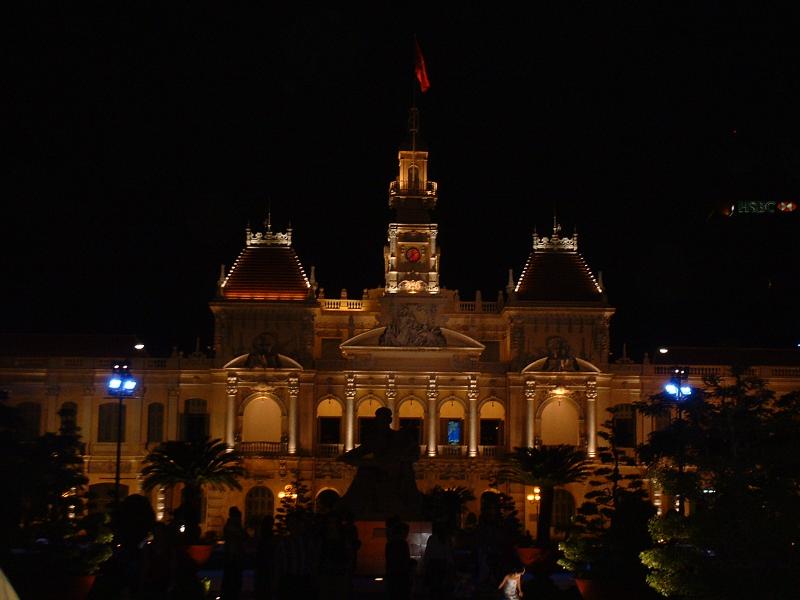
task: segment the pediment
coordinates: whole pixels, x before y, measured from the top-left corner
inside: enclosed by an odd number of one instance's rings
[[[484,345],[468,336],[446,328],[437,328],[438,345],[386,345],[385,327],[379,327],[353,337],[340,345],[341,352],[354,368],[369,370],[442,371],[471,371],[476,369],[480,356],[484,349]]]
[[[239,356],[226,363],[223,368],[252,369],[297,369],[302,370],[303,368],[297,361],[283,354],[279,354],[269,355],[267,360],[261,355],[254,355],[250,353],[246,353]]]
[[[587,361],[576,357],[570,357],[565,359],[561,359],[549,357],[545,357],[536,360],[522,369],[522,373],[539,372],[601,372],[599,368]]]

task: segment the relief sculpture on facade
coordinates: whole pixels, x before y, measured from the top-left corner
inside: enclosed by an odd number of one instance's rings
[[[546,340],[547,358],[544,365],[543,371],[579,371],[580,369],[567,341],[563,338],[558,336],[551,336]]]
[[[384,346],[445,347],[447,343],[441,329],[433,323],[432,314],[422,306],[414,304],[402,304],[397,307],[396,312],[379,339],[379,345]]]
[[[280,363],[277,351],[275,349],[275,339],[271,334],[265,333],[261,333],[254,339],[251,352],[248,354],[245,367],[250,368],[280,368]]]

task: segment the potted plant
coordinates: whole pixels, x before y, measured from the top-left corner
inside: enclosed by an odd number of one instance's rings
[[[65,588],[59,589],[59,597],[70,598],[81,600],[87,596],[94,582],[97,571],[112,555],[112,547],[113,535],[108,525],[108,516],[105,512],[86,515],[77,521],[74,533],[66,538],[57,556],[53,556],[54,562],[61,565],[66,576]]]
[[[588,484],[592,489],[586,494],[584,503],[579,507],[567,537],[558,547],[564,555],[557,563],[574,574],[578,588],[585,600],[600,600],[604,598],[623,598],[632,593],[639,597],[647,591],[644,585],[644,572],[638,557],[640,552],[650,545],[646,524],[655,511],[649,501],[641,478],[633,460],[624,456],[617,447],[617,433],[613,418],[604,423],[605,430],[597,434],[608,442],[608,446],[600,448],[598,454],[599,463],[591,472]],[[624,586],[619,580],[624,577]]]
[[[241,464],[241,457],[236,451],[230,451],[221,439],[207,440],[189,442],[171,441],[160,444],[144,460],[142,474],[144,491],[149,492],[157,488],[172,488],[178,484],[182,485],[180,506],[173,512],[173,525],[188,554],[199,566],[209,559],[214,545],[202,543],[200,523],[203,488],[207,485],[216,490],[241,489],[238,478],[247,474]]]

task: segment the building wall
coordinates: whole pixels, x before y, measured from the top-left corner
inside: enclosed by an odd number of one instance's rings
[[[331,397],[345,409],[348,392],[348,376],[355,376],[354,414],[373,412],[380,405],[386,405],[389,376],[394,375],[395,408],[410,398],[417,399],[425,410],[422,443],[423,457],[417,465],[418,485],[424,492],[435,485],[471,487],[477,498],[488,489],[497,465],[497,457],[517,446],[526,446],[528,431],[526,382],[535,380],[534,442],[540,441],[543,429],[551,432],[577,427],[578,445],[585,448],[606,419],[607,407],[635,402],[659,391],[669,378],[669,369],[653,364],[606,364],[602,372],[549,372],[514,369],[514,359],[505,343],[512,335],[513,319],[508,318],[508,310],[491,303],[479,308],[454,301],[447,325],[476,337],[501,340],[501,361],[475,363],[473,371],[427,371],[398,362],[394,371],[350,368],[348,360],[322,358],[322,337],[356,335],[379,321],[373,310],[352,311],[316,306],[306,307],[309,319],[295,319],[296,324],[317,323],[310,366],[303,370],[223,368],[230,356],[213,359],[198,356],[163,359],[134,359],[131,369],[142,385],[135,397],[126,399],[126,427],[121,466],[123,482],[135,493],[141,490],[138,476],[143,458],[154,445],[147,442],[147,406],[155,402],[164,404],[164,433],[166,439],[179,439],[187,401],[200,398],[207,402],[210,437],[225,439],[228,404],[226,384],[234,371],[239,379],[236,401],[235,444],[239,444],[247,398],[265,394],[277,398],[283,407],[282,432],[288,434],[288,377],[299,376],[296,453],[290,455],[284,446],[268,457],[254,451],[245,458],[249,474],[241,491],[209,493],[206,527],[221,529],[227,509],[232,503],[244,508],[247,492],[257,485],[270,489],[277,507],[279,491],[300,472],[314,494],[329,488],[343,495],[355,471],[321,452],[318,440],[317,403]],[[77,420],[86,443],[86,468],[91,484],[113,481],[116,443],[98,441],[100,405],[117,402],[105,392],[111,364],[109,360],[48,357],[0,358],[0,388],[7,390],[10,405],[34,402],[41,406],[39,432],[58,430],[57,412],[65,401],[78,405]],[[498,449],[479,444],[478,456],[468,457],[470,376],[477,376],[477,413],[484,403],[498,403],[504,415],[504,440]],[[427,394],[430,377],[435,375],[439,400],[435,414],[437,436],[444,402],[458,402],[464,413],[464,443],[459,449],[446,448],[446,440],[437,439],[434,456],[428,456],[427,420],[430,415]],[[779,394],[800,387],[800,368],[766,366],[753,367]],[[527,524],[536,507],[524,499],[527,491],[518,486],[504,486],[514,496]],[[643,443],[654,426],[653,418],[635,415],[636,443]],[[702,373],[727,371],[724,365],[693,366],[690,384],[700,387]],[[596,381],[597,393],[594,430],[590,430],[587,381]],[[569,404],[570,410],[548,409],[556,384],[566,389],[561,401]],[[574,485],[568,487],[579,506],[583,488]],[[548,423],[549,418],[562,419],[578,419],[578,423]],[[256,335],[262,328],[251,328]]]

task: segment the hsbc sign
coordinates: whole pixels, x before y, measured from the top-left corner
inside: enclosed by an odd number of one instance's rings
[[[760,214],[780,212],[787,213],[793,212],[797,210],[798,204],[796,201],[780,201],[782,202],[769,201],[765,202],[753,201],[747,202],[738,202],[735,206],[731,213],[748,214]]]

